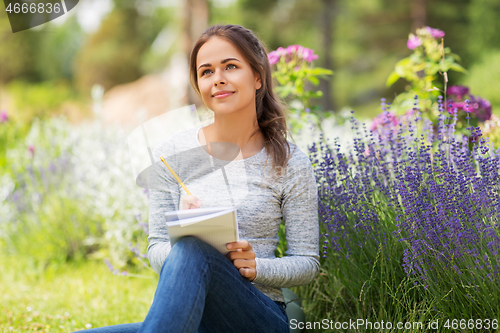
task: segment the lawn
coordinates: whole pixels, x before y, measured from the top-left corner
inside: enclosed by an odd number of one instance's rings
[[[158,277],[154,272],[146,272],[147,278],[138,278],[113,275],[102,261],[90,261],[60,265],[51,265],[47,267],[38,267],[27,259],[14,256],[1,255],[0,263],[0,332],[26,332],[30,331],[47,332],[70,332],[86,328],[142,321],[145,317],[153,299]]]

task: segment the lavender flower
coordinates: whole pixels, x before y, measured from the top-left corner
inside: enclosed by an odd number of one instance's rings
[[[426,288],[433,288],[444,282],[436,279],[442,271],[453,271],[459,279],[473,279],[469,273],[473,265],[479,280],[485,277],[498,283],[500,279],[500,236],[498,218],[500,214],[500,199],[498,195],[500,184],[500,155],[485,156],[492,151],[483,138],[479,127],[472,128],[473,148],[469,148],[469,140],[461,141],[454,135],[457,113],[447,117],[444,111],[442,95],[439,99],[441,113],[436,136],[432,125],[425,124],[420,127],[421,117],[393,124],[386,102],[382,102],[383,112],[380,116],[388,126],[379,131],[366,132],[362,135],[356,120],[351,118],[353,131],[358,134],[353,140],[353,148],[350,154],[340,153],[340,147],[336,142],[333,146],[323,140],[311,147],[310,156],[319,184],[319,215],[325,229],[323,246],[339,253],[346,263],[351,262],[356,255],[356,248],[370,248],[369,243],[373,243],[372,248],[384,248],[387,244],[386,229],[405,246],[400,252],[401,268],[407,276]],[[490,254],[487,262],[479,257],[480,252]],[[416,128],[423,128],[424,132],[417,136]],[[415,100],[415,112],[418,112],[418,100]],[[472,256],[481,262],[468,261]],[[482,104],[478,98],[475,103]]]

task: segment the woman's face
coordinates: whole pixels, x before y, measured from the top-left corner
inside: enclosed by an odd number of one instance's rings
[[[218,115],[245,112],[251,112],[256,113],[255,98],[256,90],[261,87],[261,81],[259,75],[254,73],[250,65],[245,58],[232,43],[217,37],[212,37],[199,49],[196,62],[198,85],[204,104]]]

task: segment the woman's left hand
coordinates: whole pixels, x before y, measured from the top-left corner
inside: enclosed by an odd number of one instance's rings
[[[232,251],[225,256],[232,261],[234,265],[239,271],[242,276],[247,278],[252,282],[256,276],[256,268],[255,253],[252,248],[251,244],[247,240],[242,240],[238,242],[227,243],[227,249]]]

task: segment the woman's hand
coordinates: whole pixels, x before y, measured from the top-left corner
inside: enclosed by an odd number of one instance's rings
[[[200,200],[196,197],[193,195],[184,195],[181,200],[181,204],[182,210],[189,209],[193,209],[200,208],[202,204],[201,200]]]
[[[251,244],[247,240],[243,240],[238,242],[232,242],[227,244],[227,249],[232,251],[225,256],[232,261],[234,265],[239,271],[242,276],[247,278],[251,281],[255,280],[256,274],[256,268],[255,253],[252,248]]]

